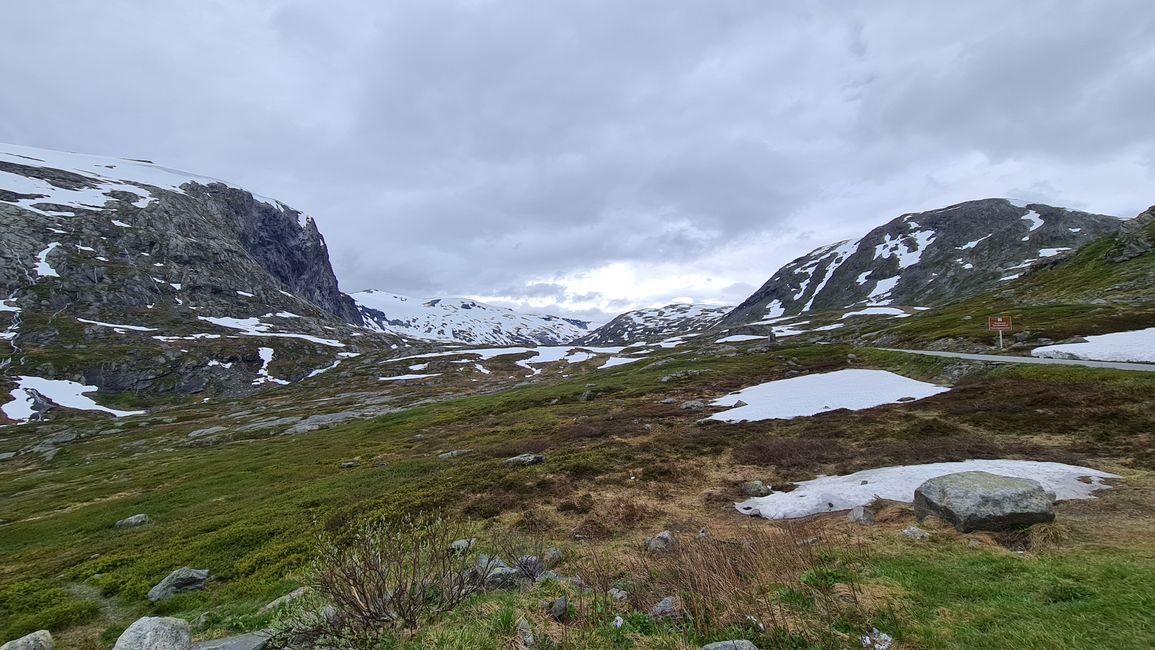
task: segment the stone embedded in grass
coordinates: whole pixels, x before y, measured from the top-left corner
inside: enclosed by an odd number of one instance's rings
[[[707,644],[701,647],[701,650],[759,650],[755,644],[748,640],[728,640]]]
[[[509,458],[504,461],[506,464],[528,466],[543,463],[546,458],[542,455],[529,453],[525,453],[514,457]]]
[[[54,640],[48,630],[40,630],[15,640],[7,642],[0,646],[0,650],[55,650]]]
[[[545,568],[554,568],[564,560],[564,554],[559,548],[548,548],[543,555],[543,560]]]
[[[130,528],[146,525],[152,522],[151,518],[146,514],[137,514],[116,522],[115,527],[119,529]]]
[[[188,650],[192,648],[191,637],[189,624],[185,621],[180,619],[164,617],[146,617],[137,620],[125,630],[118,639],[113,650]]]
[[[874,524],[874,516],[871,511],[862,506],[855,506],[848,514],[847,519],[849,522],[868,526]]]
[[[352,461],[348,461],[340,463],[340,469],[353,469],[359,467],[359,463]]]
[[[696,411],[700,411],[704,410],[706,406],[704,402],[700,400],[688,400],[681,403],[680,408],[683,410]]]
[[[677,599],[673,596],[669,596],[664,598],[651,609],[649,613],[651,617],[656,619],[667,618],[674,618],[681,615],[681,609],[678,604]]]
[[[454,450],[437,455],[439,459],[446,460],[457,458],[469,453],[473,450],[465,449],[460,450]]]
[[[750,480],[742,483],[740,487],[743,494],[749,497],[763,497],[771,494],[772,490],[764,484],[764,482],[760,480]]]
[[[309,587],[301,587],[272,601],[260,608],[258,613],[262,614],[276,611],[282,607],[307,595],[310,591]]]
[[[623,603],[627,601],[629,596],[625,590],[613,587],[607,591],[607,597],[616,602]]]
[[[645,545],[647,551],[651,553],[660,553],[668,551],[672,548],[674,542],[672,534],[669,530],[664,530],[648,540]]]
[[[474,546],[478,542],[477,538],[472,538],[464,539],[464,538],[453,541],[450,545],[449,550],[456,554],[462,555],[469,552]]]
[[[518,640],[522,647],[527,648],[535,648],[536,644],[531,625],[524,617],[520,617],[516,624],[516,628]]]
[[[1053,521],[1055,495],[1047,491],[1038,481],[999,475],[981,471],[972,471],[945,475],[928,480],[916,489],[914,495],[914,511],[920,521],[929,515],[934,515],[953,525],[961,532],[980,530],[997,531]]]
[[[569,616],[569,604],[568,597],[564,595],[554,600],[549,602],[546,607],[547,612],[550,617],[559,622],[565,622]]]
[[[203,589],[209,574],[208,570],[200,570],[183,567],[172,572],[163,580],[152,588],[148,594],[148,600],[153,603],[162,602],[170,599],[178,593]]]
[[[908,539],[919,541],[929,539],[930,535],[925,531],[917,527],[912,526],[904,529],[901,534]]]
[[[264,650],[269,646],[270,635],[265,632],[256,632],[200,642],[193,646],[191,650]]]

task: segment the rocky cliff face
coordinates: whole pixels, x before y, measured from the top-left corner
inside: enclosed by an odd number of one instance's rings
[[[723,319],[722,325],[735,325],[808,312],[860,306],[926,306],[987,291],[1024,274],[1035,263],[1065,255],[1081,246],[1120,229],[1121,221],[1115,217],[1080,212],[1039,204],[1027,204],[1001,199],[987,199],[967,202],[934,211],[903,215],[873,230],[857,241],[846,241],[822,247],[785,265],[762,287]]]
[[[715,325],[730,311],[732,307],[716,307],[688,304],[673,304],[658,308],[650,308],[632,311],[618,316],[605,325],[575,341],[575,343],[586,345],[622,345],[636,342],[647,341],[651,342],[681,334],[689,334],[704,331]]]
[[[215,386],[238,392],[254,390],[253,381],[267,375],[272,351],[283,349],[305,363],[330,363],[336,349],[347,348],[362,320],[353,300],[339,291],[322,236],[313,220],[282,204],[216,180],[179,172],[148,163],[0,145],[0,299],[0,328],[11,351],[1,363],[11,377],[29,376],[82,382],[108,390],[143,392],[196,392]],[[308,366],[289,369],[284,359],[285,382],[305,376]]]
[[[589,322],[550,315],[526,314],[464,298],[436,298],[416,299],[386,291],[366,290],[352,295],[367,327],[376,331],[391,333],[423,340],[467,343],[477,345],[558,345],[567,343],[589,332]]]

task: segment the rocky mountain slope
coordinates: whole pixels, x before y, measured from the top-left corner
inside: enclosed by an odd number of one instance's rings
[[[359,327],[363,321],[354,301],[339,291],[323,239],[313,219],[283,204],[211,178],[180,172],[146,162],[0,145],[0,321],[0,330],[11,351],[1,363],[21,392],[33,400],[40,391],[24,386],[33,379],[65,381],[134,394],[223,390],[245,392],[270,381],[294,381],[371,341]]]
[[[367,328],[379,332],[385,332],[422,340],[485,345],[557,345],[569,342],[590,331],[590,322],[541,314],[527,314],[465,298],[412,298],[385,291],[370,289],[365,291],[359,291],[352,296]]]
[[[967,202],[928,212],[903,215],[873,230],[857,241],[844,241],[818,249],[785,265],[762,287],[723,319],[723,325],[735,325],[812,311],[879,305],[927,306],[980,293],[1018,278],[1036,263],[1061,256],[1120,228],[1120,219],[1039,204],[1028,204],[1002,199],[987,199]]]
[[[676,303],[661,307],[636,310],[619,315],[603,326],[575,341],[577,343],[588,345],[603,345],[626,344],[644,341],[651,341],[670,336],[700,332],[708,329],[717,324],[732,308],[727,306],[710,306]]]

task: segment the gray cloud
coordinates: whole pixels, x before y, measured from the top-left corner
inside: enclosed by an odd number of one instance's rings
[[[778,3],[738,0],[704,3],[496,0],[425,2],[207,0],[203,2],[9,0],[5,7],[6,37],[0,43],[0,141],[140,158],[229,180],[312,213],[322,227],[345,290],[378,287],[405,293],[493,296],[505,302],[591,315],[682,297],[738,302],[782,263],[824,242],[850,237],[900,213],[986,196],[1028,194],[1034,199],[1128,216],[1152,203],[1155,91],[1148,74],[1155,62],[1155,7],[1143,0],[1101,3],[1036,0],[944,4],[914,2]]]

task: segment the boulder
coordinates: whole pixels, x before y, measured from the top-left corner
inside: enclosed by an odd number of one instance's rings
[[[848,513],[847,520],[852,523],[863,525],[874,525],[874,516],[871,511],[862,506],[857,506]]]
[[[773,491],[760,480],[752,480],[744,482],[740,485],[741,492],[748,497],[766,497]]]
[[[520,617],[516,624],[517,638],[523,648],[534,648],[536,645],[531,625],[524,617]]]
[[[148,524],[152,522],[151,518],[146,514],[137,514],[115,522],[115,527],[119,529],[136,527]]]
[[[654,618],[673,618],[681,615],[681,610],[677,602],[676,597],[669,596],[664,598],[650,610],[650,616]]]
[[[962,532],[969,532],[977,530],[996,531],[1053,521],[1055,496],[1044,488],[1038,481],[998,475],[979,471],[971,471],[945,475],[928,480],[914,491],[914,512],[920,521],[928,515],[936,515]]]
[[[491,590],[505,589],[514,590],[518,589],[528,581],[526,575],[520,570],[508,567],[495,567],[484,577],[484,585],[486,589]]]
[[[750,640],[728,640],[708,644],[701,647],[701,650],[760,650]]]
[[[505,460],[505,464],[528,466],[543,463],[546,458],[542,455],[529,453],[525,453]]]
[[[516,562],[516,568],[528,577],[535,578],[545,572],[545,565],[542,559],[538,556],[520,556]]]
[[[192,646],[191,640],[190,627],[186,621],[180,619],[163,617],[145,617],[138,620],[128,627],[117,640],[113,650],[191,650]]]
[[[27,635],[18,639],[0,645],[0,650],[55,650],[54,640],[48,630],[40,630]]]
[[[268,647],[270,635],[263,632],[252,633],[222,638],[210,641],[199,642],[193,646],[193,650],[264,650]]]
[[[681,410],[697,411],[701,411],[706,408],[706,404],[700,400],[688,400],[682,402],[680,406]]]
[[[307,595],[310,591],[309,587],[301,587],[272,601],[260,608],[259,614],[269,613],[277,610],[286,605]]]
[[[568,597],[564,595],[554,600],[549,602],[546,607],[547,612],[550,617],[559,622],[564,622],[568,619],[569,611],[569,604]]]
[[[647,551],[651,553],[661,553],[670,550],[674,542],[672,534],[668,529],[659,533],[647,541],[645,546]]]
[[[919,541],[929,539],[930,535],[925,531],[917,527],[912,526],[904,529],[900,532],[903,536],[909,539]]]
[[[183,567],[172,572],[163,580],[152,588],[148,594],[148,600],[153,603],[162,602],[170,599],[176,594],[182,592],[203,589],[209,574],[208,570],[201,570]]]

